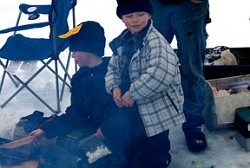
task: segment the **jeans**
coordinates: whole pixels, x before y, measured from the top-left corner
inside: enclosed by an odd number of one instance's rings
[[[183,131],[186,132],[192,131],[196,131],[197,127],[198,127],[206,122],[202,113],[205,105],[204,99],[205,91],[205,81],[203,73],[203,68],[205,56],[206,44],[207,33],[206,32],[206,19],[209,13],[209,9],[208,0],[204,0],[199,4],[194,4],[189,0],[185,0],[181,3],[175,4],[166,4],[168,5],[161,4],[156,0],[151,0],[153,7],[153,22],[155,27],[162,33],[169,43],[171,43],[174,36],[176,37],[178,50],[177,54],[179,58],[181,66],[182,85],[184,93],[184,113],[187,121],[183,125]]]

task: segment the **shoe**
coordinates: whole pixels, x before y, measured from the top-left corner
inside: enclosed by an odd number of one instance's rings
[[[194,152],[199,152],[205,150],[207,147],[207,143],[206,138],[203,132],[188,132],[190,133],[185,133],[186,143],[189,150],[189,151]]]

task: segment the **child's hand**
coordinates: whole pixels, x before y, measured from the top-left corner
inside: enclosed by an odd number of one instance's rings
[[[196,4],[199,4],[203,2],[203,0],[192,0],[190,1]]]
[[[102,133],[101,128],[98,128],[96,132],[97,137],[100,139],[105,139],[104,135]]]
[[[123,105],[126,107],[132,107],[134,103],[134,101],[131,97],[128,91],[122,96]]]
[[[114,88],[113,91],[113,98],[117,106],[121,108],[122,106],[123,108],[123,102],[121,98],[121,89],[119,88]]]
[[[33,131],[29,134],[29,135],[33,137],[33,144],[35,145],[39,145],[41,140],[45,135],[45,132],[41,129],[37,129]]]

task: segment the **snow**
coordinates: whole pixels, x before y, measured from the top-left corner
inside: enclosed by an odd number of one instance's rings
[[[208,143],[208,148],[203,152],[195,154],[188,151],[185,142],[184,135],[180,126],[170,130],[172,161],[170,168],[248,168],[250,164],[249,158],[250,154],[241,148],[235,138],[235,130],[229,129],[222,129],[214,131],[209,131],[205,129]],[[210,0],[210,10],[212,21],[207,27],[209,38],[207,41],[207,47],[223,46],[234,47],[249,47],[250,31],[250,12],[249,8],[250,4],[249,0],[239,0],[235,1],[231,0]],[[124,27],[123,23],[115,16],[116,0],[106,1],[90,0],[92,1],[78,1],[76,9],[76,24],[88,20],[97,20],[105,29],[107,43],[121,32]],[[39,110],[44,112],[46,116],[53,114],[32,95],[26,89],[17,95],[13,100],[0,110],[0,137],[7,138],[12,138],[15,125],[21,117],[30,114],[35,110]],[[35,4],[39,3],[38,1],[26,0],[15,0],[3,1],[0,1],[0,13],[1,17],[0,24],[0,29],[8,28],[15,25],[18,14],[18,4],[23,3]],[[54,76],[47,71],[43,71],[30,86],[39,94],[41,94],[47,102],[52,103],[52,107],[56,107],[54,95],[55,91],[54,86]],[[5,83],[2,93],[0,95],[1,104],[10,94],[16,88],[7,77]],[[61,105],[62,113],[69,104],[69,99],[70,93],[67,87]],[[10,34],[0,34],[0,46],[2,46],[7,38]],[[21,70],[17,73],[24,78],[29,74]],[[33,33],[31,37],[42,35],[47,31],[40,31],[37,33]],[[106,55],[111,55],[111,52],[107,44],[105,51]],[[61,58],[65,61],[67,57],[67,51],[64,51]],[[74,66],[71,62],[70,72],[72,75]],[[43,0],[42,3],[49,3],[51,0]],[[176,40],[171,44],[176,49]],[[2,68],[0,68],[0,75],[2,72]],[[25,32],[29,36],[29,32]]]

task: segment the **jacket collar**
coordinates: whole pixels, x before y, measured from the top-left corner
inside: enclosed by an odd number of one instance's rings
[[[144,43],[144,40],[147,35],[149,31],[150,30],[152,29],[152,25],[153,21],[151,20],[150,19],[146,27],[141,31],[133,35],[131,33],[128,29],[125,29],[118,37],[111,41],[109,45],[111,49],[114,54],[114,55],[118,55],[117,50],[118,48],[123,46],[125,43],[131,41],[132,39],[135,44],[135,47],[138,49],[142,48]]]

